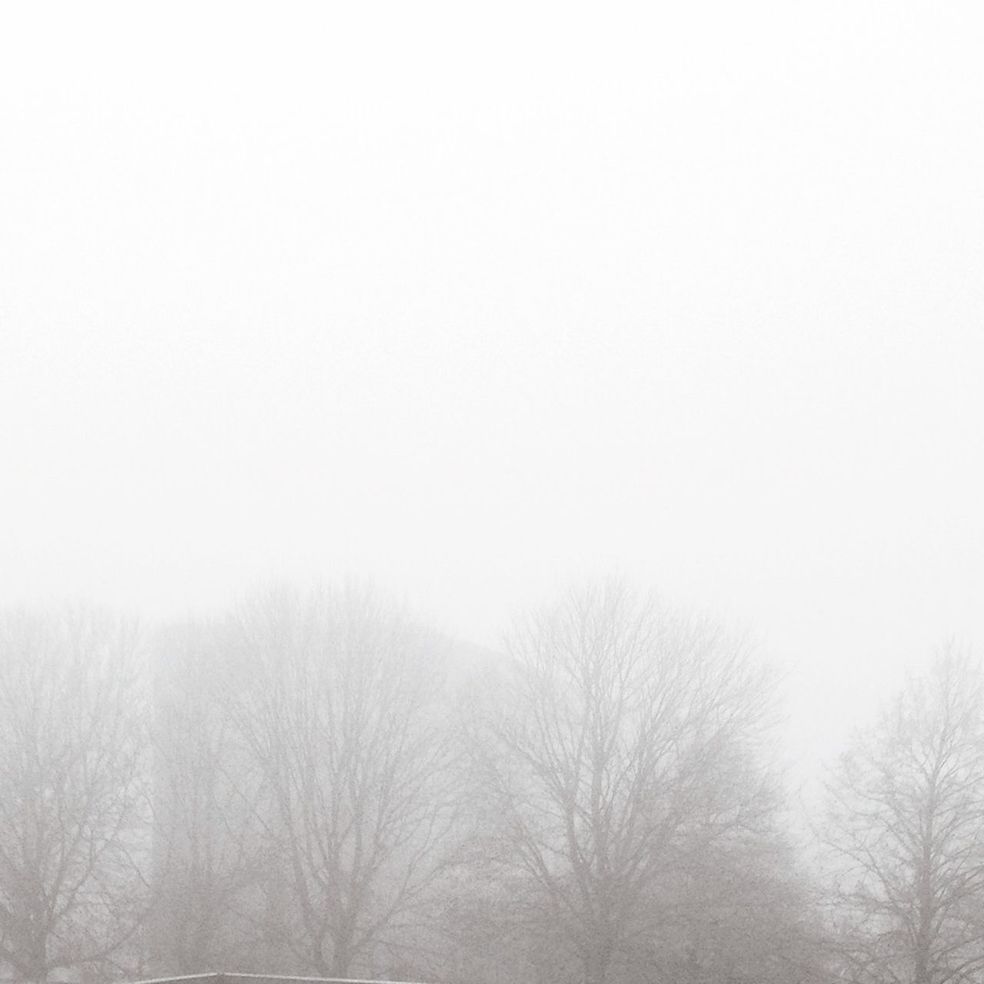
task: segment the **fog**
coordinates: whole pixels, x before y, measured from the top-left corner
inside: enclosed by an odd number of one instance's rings
[[[220,609],[270,579],[372,577],[447,634],[495,649],[515,615],[574,584],[613,572],[690,610],[711,612],[756,638],[760,654],[785,670],[785,747],[798,782],[809,782],[911,669],[922,669],[947,638],[978,647],[984,637],[984,528],[982,275],[984,140],[984,20],[975,4],[672,4],[637,13],[337,5],[262,12],[191,6],[4,10],[0,42],[0,600],[6,606],[81,598],[155,620]]]

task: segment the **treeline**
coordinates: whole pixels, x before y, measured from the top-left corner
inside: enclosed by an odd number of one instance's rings
[[[451,642],[369,587],[270,590],[218,617],[147,629],[98,610],[10,611],[0,616],[0,968],[8,979],[94,981],[228,970],[476,984],[568,984],[811,984],[817,982],[944,984],[979,981],[984,965],[984,696],[978,665],[951,649],[885,708],[878,727],[860,736],[828,775],[827,802],[808,852],[793,840],[772,753],[778,736],[774,680],[744,641],[710,618],[681,615],[614,582],[570,593],[516,624],[498,654]]]

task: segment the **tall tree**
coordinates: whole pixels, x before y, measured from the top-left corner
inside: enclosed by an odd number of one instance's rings
[[[237,682],[231,671],[228,633],[218,620],[189,622],[164,628],[155,639],[154,825],[156,902],[151,947],[156,973],[188,974],[210,967],[233,966],[250,970],[262,956],[254,925],[257,919],[256,888],[263,883],[267,866],[260,823],[256,820],[264,792],[257,770],[227,714],[224,696]]]
[[[829,787],[831,807],[827,837],[838,866],[835,900],[841,928],[840,950],[845,976],[859,984],[958,984],[979,980],[984,966],[984,688],[979,665],[952,647],[945,649],[926,676],[912,680],[872,731],[862,736],[842,759]]]
[[[52,972],[105,966],[133,935],[144,914],[148,823],[146,789],[146,701],[138,665],[138,639],[135,625],[91,611],[66,610],[56,613],[9,612],[0,615],[0,959],[21,979],[43,983]]]
[[[289,874],[288,917],[280,929],[299,967],[327,976],[344,976],[356,970],[371,971],[375,960],[390,960],[410,936],[439,864],[442,837],[449,831],[454,809],[449,784],[451,749],[446,737],[441,665],[443,644],[372,590],[350,587],[301,595],[287,591],[273,593],[241,609],[234,631],[246,685],[230,704],[232,715],[270,791],[272,810],[267,820],[269,836],[282,852]]]
[[[521,873],[532,890],[527,896],[530,920],[549,926],[575,956],[585,984],[603,984],[641,936],[654,933],[653,915],[659,887],[697,846],[714,844],[729,832],[755,826],[774,804],[767,783],[754,765],[754,746],[771,700],[767,676],[752,665],[746,647],[709,620],[680,618],[652,601],[641,601],[616,582],[569,594],[559,605],[523,620],[507,643],[509,663],[503,689],[479,716],[472,746],[482,792],[496,821],[488,846],[506,870]]]

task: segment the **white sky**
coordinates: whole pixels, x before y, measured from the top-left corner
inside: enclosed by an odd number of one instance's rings
[[[835,750],[882,690],[951,634],[984,648],[984,13],[978,3],[796,2],[647,5],[649,14],[540,14],[532,7],[323,4],[315,9],[151,5],[4,8],[0,23],[0,595],[4,603],[79,596],[157,616],[217,605],[270,576],[371,574],[452,633],[490,644],[513,613],[578,577],[615,570],[679,603],[708,607],[753,629],[764,653],[789,669],[789,748],[807,764]]]

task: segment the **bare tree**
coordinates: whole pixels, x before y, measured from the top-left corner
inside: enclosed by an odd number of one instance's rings
[[[792,847],[780,829],[758,829],[735,831],[691,852],[685,863],[670,871],[657,888],[658,931],[640,940],[634,949],[634,962],[645,980],[671,981],[675,984],[702,984],[715,981],[767,984],[820,984],[831,980],[817,887],[797,863]]]
[[[751,665],[746,648],[709,620],[679,618],[653,602],[638,602],[622,584],[610,583],[569,595],[559,606],[524,620],[509,640],[507,679],[474,732],[473,750],[481,786],[495,819],[488,846],[506,869],[522,873],[533,890],[527,897],[530,922],[546,923],[575,955],[584,984],[603,984],[617,962],[625,960],[635,940],[652,931],[659,886],[696,846],[713,844],[728,832],[754,826],[773,805],[768,783],[754,766],[754,745],[771,700],[767,676]]]
[[[282,935],[299,966],[323,975],[344,976],[356,968],[365,969],[407,943],[439,862],[441,837],[448,832],[453,813],[449,782],[450,747],[445,735],[440,643],[370,589],[317,590],[305,597],[288,591],[275,592],[240,611],[235,630],[246,685],[230,704],[236,724],[263,774],[271,794],[272,812],[266,817],[270,839],[280,847],[289,878]]]
[[[237,683],[231,673],[227,633],[219,621],[194,621],[168,627],[158,634],[155,645],[154,826],[156,904],[151,948],[157,973],[194,973],[208,967],[231,965],[248,970],[261,958],[254,929],[256,888],[263,882],[267,860],[256,812],[264,794],[256,769],[230,719],[223,696]]]
[[[979,980],[984,964],[984,687],[979,666],[952,646],[943,651],[926,677],[912,680],[880,722],[844,756],[829,786],[831,809],[827,838],[839,867],[835,898],[841,931],[841,955],[846,977],[861,984],[955,984]]]
[[[0,958],[18,978],[41,982],[58,969],[104,967],[132,936],[146,911],[144,868],[147,852],[145,732],[146,703],[139,672],[136,628],[131,624],[89,611],[68,610],[53,614],[4,613],[0,618]]]

